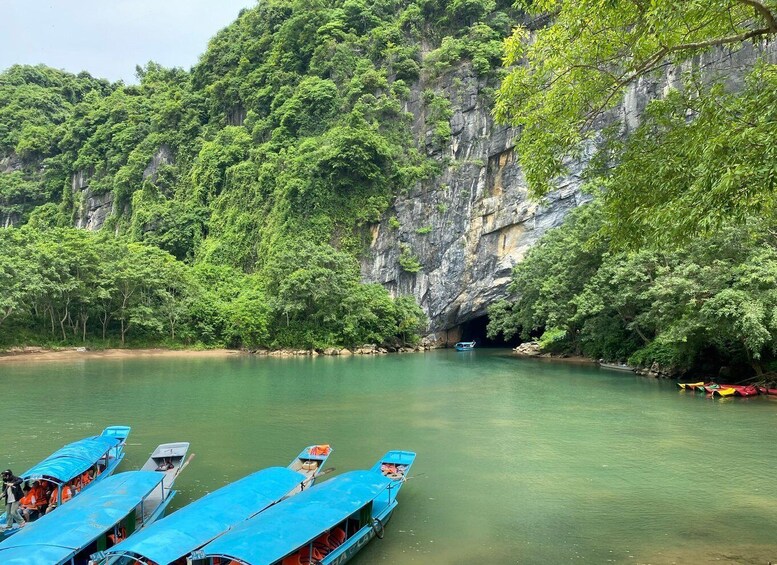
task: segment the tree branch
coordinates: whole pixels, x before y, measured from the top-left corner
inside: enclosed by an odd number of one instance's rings
[[[660,66],[661,60],[668,54],[681,51],[700,49],[734,43],[740,43],[752,38],[776,33],[769,28],[759,28],[735,35],[721,38],[715,38],[698,42],[681,44],[670,47],[663,47],[644,61],[634,70],[625,76],[613,86],[603,103],[593,110],[584,121],[584,128],[587,129],[601,113],[605,110],[612,99],[626,86],[638,78]],[[747,2],[752,0],[737,0]]]
[[[768,25],[771,33],[777,33],[777,20],[774,15],[768,7],[758,0],[736,0],[739,2],[751,6],[761,15]]]

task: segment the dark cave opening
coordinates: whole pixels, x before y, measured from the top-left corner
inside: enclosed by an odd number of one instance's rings
[[[477,343],[477,347],[490,347],[497,348],[516,347],[521,341],[517,334],[509,340],[505,340],[501,334],[497,338],[493,339],[488,338],[487,333],[487,326],[490,319],[485,315],[465,322],[460,325],[461,333],[460,341],[470,341],[475,340]]]

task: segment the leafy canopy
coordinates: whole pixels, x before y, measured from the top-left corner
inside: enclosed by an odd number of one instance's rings
[[[773,0],[696,0],[692,2],[678,2],[671,0],[523,0],[519,3],[535,19],[528,26],[518,26],[505,42],[505,63],[510,69],[500,89],[495,110],[497,118],[521,127],[522,131],[518,146],[520,161],[533,194],[542,197],[554,188],[554,181],[566,171],[567,158],[579,158],[583,149],[601,127],[605,112],[620,103],[627,88],[640,78],[666,65],[683,62],[714,46],[728,45],[736,47],[744,42],[774,36],[777,32],[777,2]],[[735,181],[719,185],[729,201],[734,200],[741,183]],[[626,195],[624,208],[644,216],[653,210],[631,201]],[[720,136],[714,136],[710,143],[695,147],[696,151],[714,151]],[[695,93],[703,100],[712,100],[719,92],[707,92],[702,88]],[[675,217],[683,215],[690,208],[677,206],[672,212]],[[660,164],[656,159],[647,171],[652,174]],[[664,170],[679,163],[662,164]],[[697,216],[694,220],[703,224],[705,219]],[[738,124],[747,131],[748,122]],[[546,26],[533,30],[532,25],[542,25]],[[754,190],[764,188],[761,181]],[[672,223],[668,217],[662,224]]]

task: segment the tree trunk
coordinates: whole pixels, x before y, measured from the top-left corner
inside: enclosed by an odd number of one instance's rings
[[[65,313],[64,315],[60,320],[60,325],[62,333],[63,341],[66,341],[66,335],[64,323],[67,319],[69,315],[68,309],[66,305],[65,309]]]
[[[84,313],[80,316],[82,323],[82,342],[85,342],[86,338],[87,327],[87,323],[89,316],[89,315]]]

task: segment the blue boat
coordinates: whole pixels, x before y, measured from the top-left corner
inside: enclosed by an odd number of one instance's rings
[[[455,345],[456,350],[459,351],[469,351],[474,349],[476,344],[476,341],[472,340],[474,341],[468,342],[457,342]]]
[[[303,563],[318,563],[322,565],[339,565],[348,561],[374,537],[383,538],[385,526],[397,504],[396,497],[415,458],[415,453],[403,451],[391,451],[368,471],[355,471],[343,474],[276,505],[221,536],[188,557],[195,565],[233,564],[250,565],[299,565]]]
[[[111,548],[93,555],[91,560],[100,565],[133,565],[138,562],[147,563],[166,564],[184,560],[186,556],[205,545],[232,527],[258,514],[286,497],[293,495],[310,485],[323,470],[323,466],[332,450],[327,446],[309,446],[302,451],[287,468],[273,467],[256,472],[217,490],[175,512]]]
[[[28,485],[34,481],[47,481],[57,489],[57,499],[49,502],[49,506],[58,507],[62,504],[63,487],[68,484],[74,497],[112,474],[124,458],[124,447],[131,428],[127,426],[111,426],[102,431],[102,435],[86,438],[66,445],[19,476]],[[0,533],[0,540],[18,531],[15,527]],[[84,485],[81,478],[87,472],[92,480]],[[5,512],[0,517],[0,523],[5,523]],[[33,513],[31,520],[38,518]]]
[[[297,494],[303,490],[308,486],[312,485],[316,478],[322,473],[324,465],[333,451],[330,445],[326,444],[311,445],[302,450],[298,456],[286,467],[291,470],[302,474],[305,478],[289,495]]]
[[[87,562],[88,556],[96,551],[105,549],[110,545],[159,518],[175,494],[173,490],[166,489],[164,483],[165,473],[151,471],[130,471],[108,477],[61,508],[20,529],[19,533],[0,543],[0,562],[4,565],[79,565]]]

